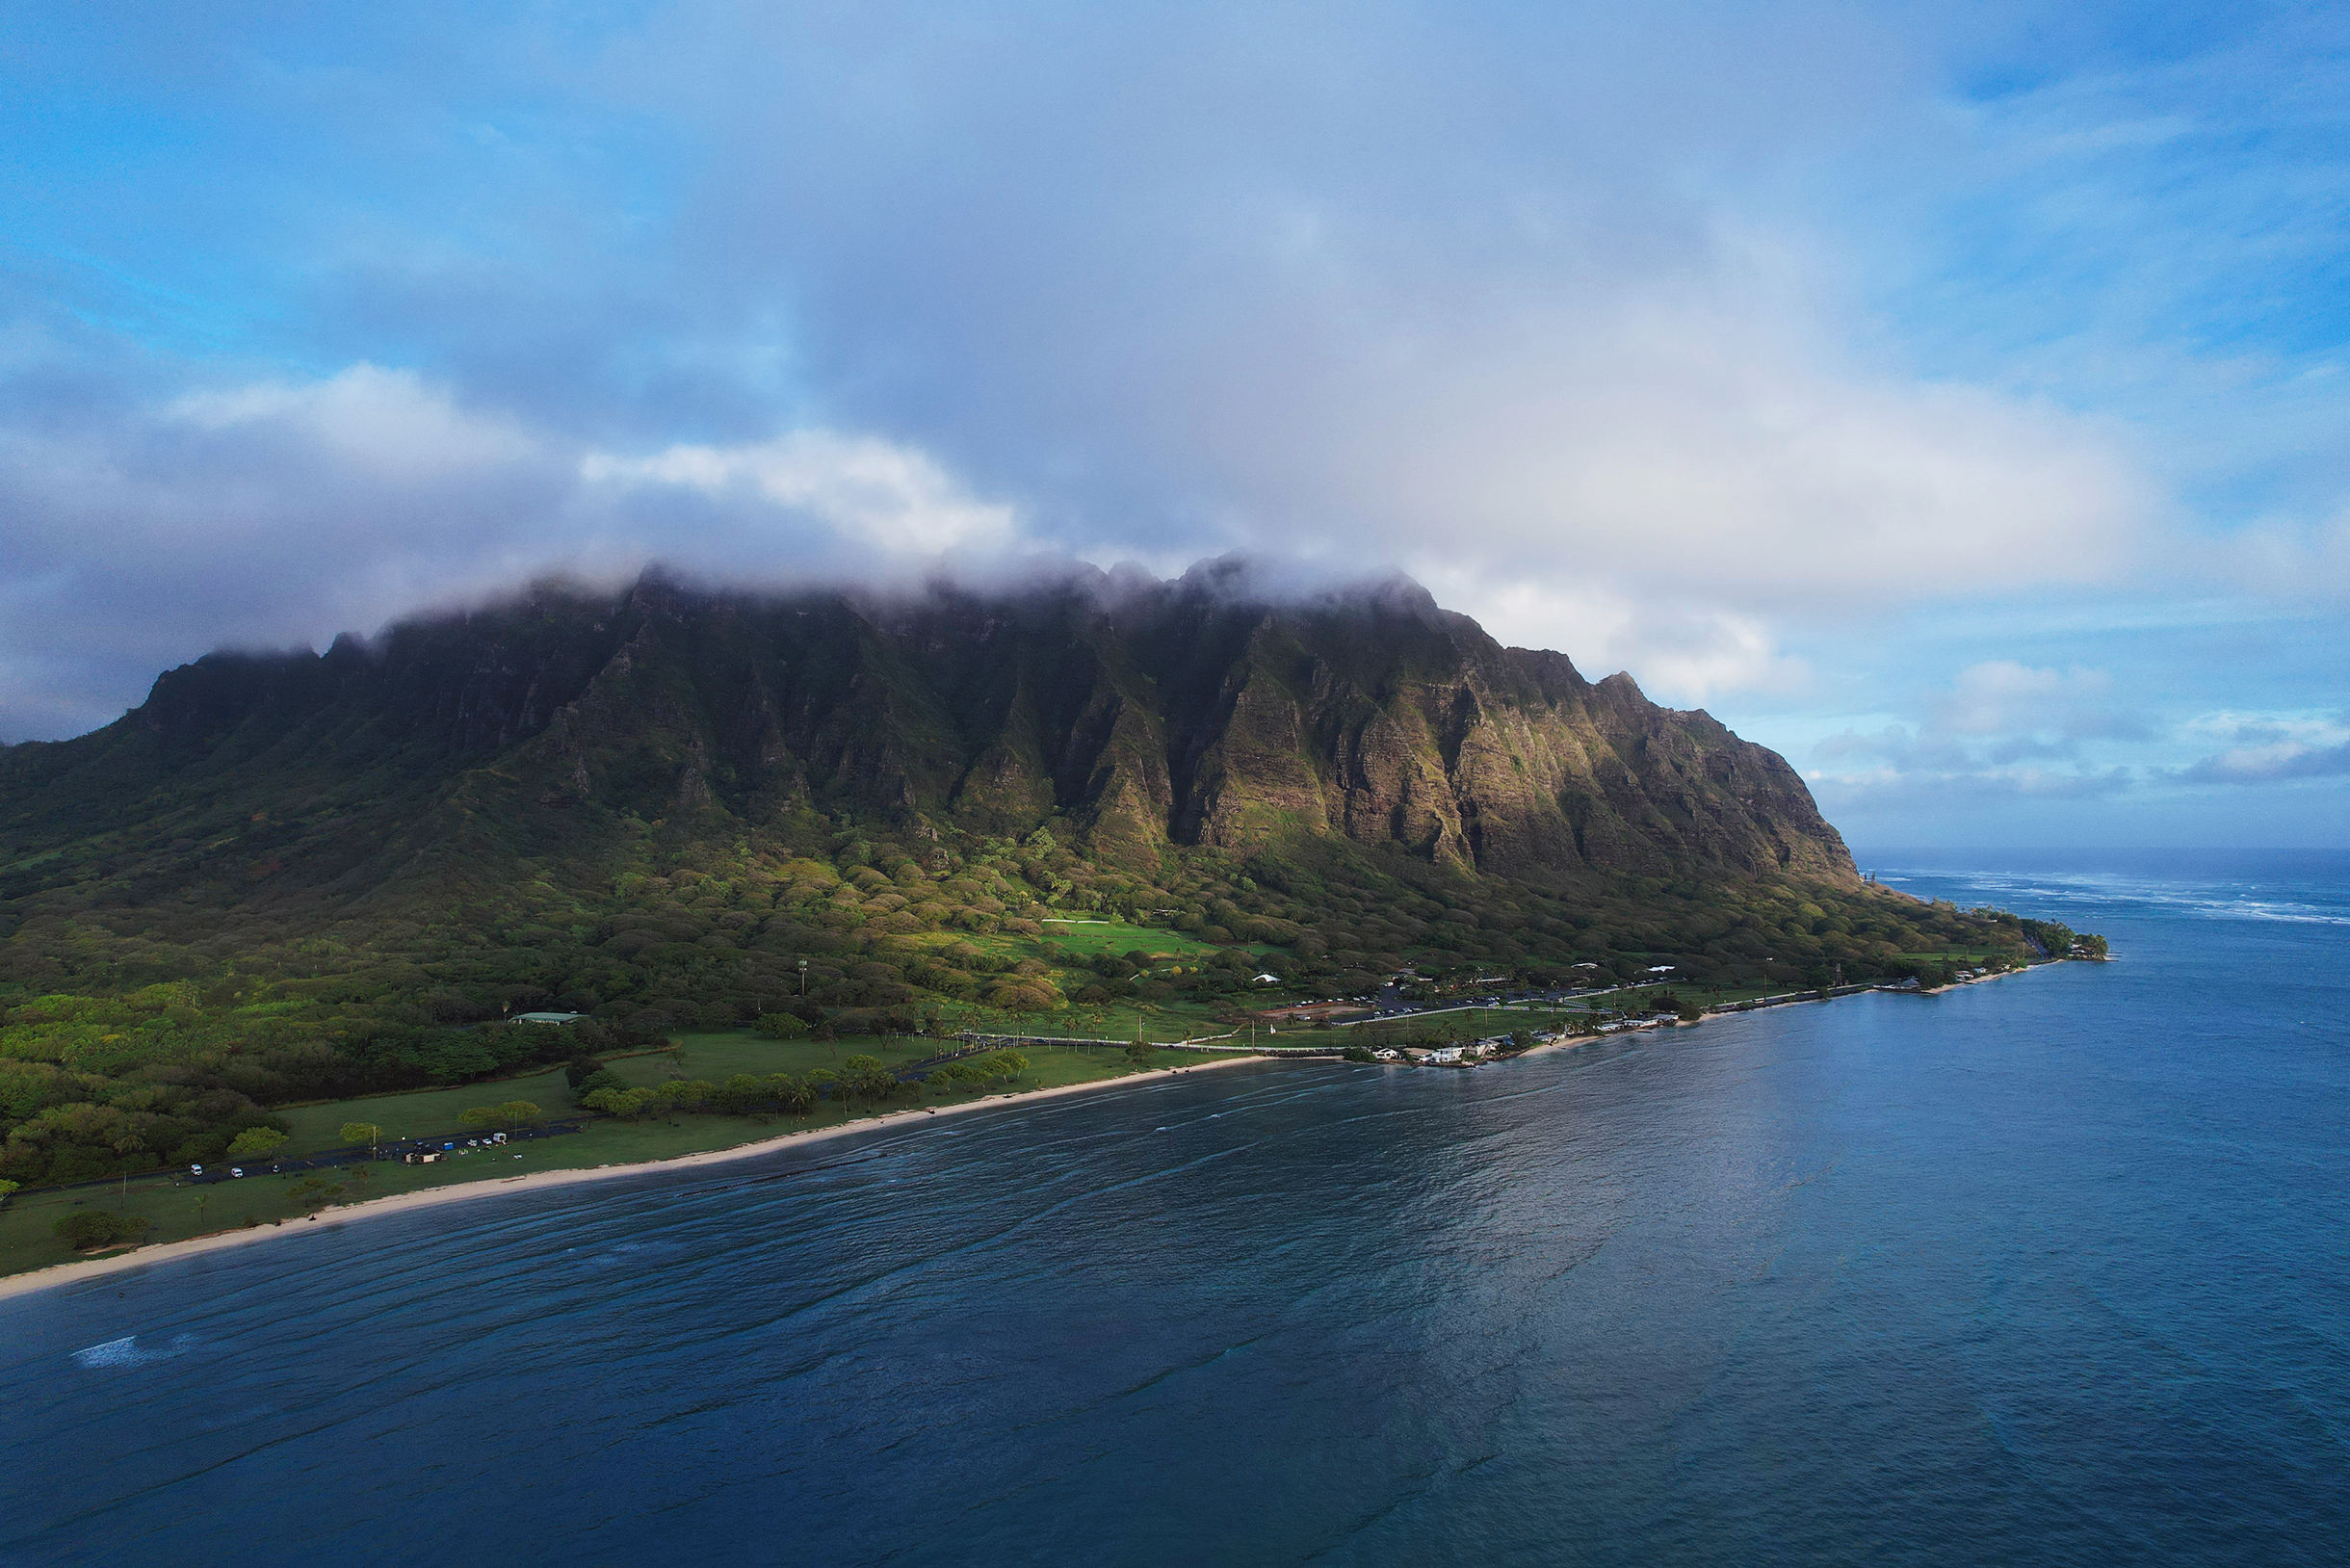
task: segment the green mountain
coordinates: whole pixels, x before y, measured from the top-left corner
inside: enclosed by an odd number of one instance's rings
[[[1324,835],[1465,869],[1563,884],[1593,874],[1792,875],[1857,885],[1849,854],[1785,761],[1698,713],[1657,708],[1621,673],[1593,686],[1562,655],[1505,648],[1405,579],[1301,604],[1263,603],[1235,563],[1218,562],[1166,585],[1072,577],[1018,595],[983,598],[946,590],[894,603],[827,592],[768,599],[701,594],[650,579],[614,600],[554,588],[482,613],[397,626],[373,649],[346,637],[322,656],[217,654],[162,676],[147,702],[91,737],[2,752],[0,827],[19,859],[95,834],[125,847],[232,830],[259,864],[240,903],[320,883],[363,898],[416,875],[470,811],[495,806],[528,845],[550,833],[571,854],[582,827],[601,840],[630,818],[770,828],[809,810],[900,821],[908,831],[1019,834],[1050,823],[1116,859],[1178,845],[1242,849]]]
[[[48,1178],[199,1152],[289,1099],[484,1076],[571,1046],[789,1013],[815,1030],[945,1030],[961,1021],[1127,1025],[1135,1009],[1227,1006],[1268,966],[1292,995],[1357,990],[1403,965],[1642,975],[1661,962],[1697,984],[1821,982],[1916,969],[1917,954],[2025,946],[2024,928],[1929,907],[1866,884],[1792,769],[1701,713],[1658,708],[1624,674],[1587,683],[1563,655],[1503,647],[1404,578],[1303,598],[1273,596],[1229,560],[1166,582],[1077,569],[1014,591],[714,593],[650,575],[621,593],[543,585],[509,602],[337,640],[324,655],[217,653],[161,676],[145,703],[88,737],[0,749],[0,1176]],[[1180,942],[1190,963],[1072,948],[1065,921],[1122,921]],[[550,1005],[595,1015],[568,1032],[498,1026],[504,1014]]]

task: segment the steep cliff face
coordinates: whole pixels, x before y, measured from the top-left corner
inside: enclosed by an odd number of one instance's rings
[[[1258,606],[1187,578],[1155,612],[1173,637],[1190,637],[1201,655],[1184,666],[1221,671],[1214,697],[1184,714],[1171,832],[1179,839],[1240,846],[1289,830],[1324,831],[1516,875],[1599,871],[1655,873],[1702,869],[1850,878],[1851,857],[1792,770],[1771,751],[1741,741],[1706,714],[1666,711],[1647,701],[1626,674],[1588,684],[1563,655],[1501,647],[1468,617],[1444,612],[1410,582],[1308,605]]]
[[[266,794],[317,815],[323,799],[381,819],[462,799],[464,815],[508,813],[539,839],[620,819],[770,822],[814,806],[1005,834],[1057,820],[1108,853],[1188,843],[1241,849],[1300,837],[1333,836],[1521,878],[1559,880],[1596,873],[1798,875],[1852,882],[1851,857],[1787,764],[1701,714],[1658,709],[1623,674],[1591,685],[1561,655],[1505,648],[1406,580],[1301,601],[1254,591],[1241,569],[1219,562],[1163,586],[1079,573],[1019,593],[935,592],[889,601],[828,592],[762,597],[704,593],[650,578],[616,598],[547,588],[489,611],[402,625],[369,647],[345,639],[324,655],[216,655],[163,676],[145,705],[81,741],[0,752],[0,830],[34,840],[61,830],[181,830]]]

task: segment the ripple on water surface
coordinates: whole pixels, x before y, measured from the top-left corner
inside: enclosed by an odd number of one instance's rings
[[[2350,1086],[2337,934],[2319,920],[2213,917],[2207,866],[2165,883],[2145,866],[1946,869],[1885,859],[1917,891],[1982,902],[2003,877],[2065,892],[2055,916],[2112,936],[2122,963],[2052,968],[1934,999],[1881,997],[1766,1012],[1468,1073],[1296,1066],[1234,1069],[889,1131],[720,1167],[479,1201],[283,1239],[0,1304],[5,1551],[18,1560],[256,1561],[291,1552],[367,1561],[660,1560],[720,1552],[824,1562],[2328,1562],[2350,1536],[2350,1303],[2337,1239],[2350,1213]],[[2257,865],[2236,878],[2276,907],[2350,911],[2339,878],[2296,885]]]

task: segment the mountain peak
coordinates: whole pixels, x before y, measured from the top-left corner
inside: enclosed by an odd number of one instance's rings
[[[1589,686],[1562,655],[1505,649],[1399,572],[1331,584],[1230,555],[1148,588],[1136,572],[1033,576],[1019,588],[951,587],[884,599],[822,588],[787,594],[711,591],[652,571],[614,594],[537,590],[456,616],[401,622],[367,647],[340,638],[326,656],[217,654],[161,677],[147,703],[106,731],[41,750],[81,787],[108,799],[183,790],[271,793],[274,770],[300,778],[304,795],[393,766],[433,792],[494,775],[547,810],[618,821],[704,817],[755,832],[797,812],[900,817],[992,834],[1052,828],[1114,855],[1198,844],[1240,850],[1319,838],[1540,882],[1619,874],[1799,875],[1852,881],[1851,857],[1787,763],[1706,719],[1657,708],[1623,672]],[[19,818],[73,808],[16,788],[7,805]]]

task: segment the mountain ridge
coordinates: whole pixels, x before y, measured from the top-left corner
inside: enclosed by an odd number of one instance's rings
[[[1563,883],[1594,874],[1789,874],[1857,884],[1849,854],[1788,764],[1705,715],[1653,705],[1626,673],[1587,682],[1564,654],[1505,647],[1400,575],[1316,596],[1272,597],[1228,558],[1160,585],[1095,572],[992,595],[941,585],[897,596],[821,588],[752,594],[689,588],[655,571],[610,596],[550,584],[480,610],[401,621],[369,644],[346,634],[322,654],[216,653],[160,676],[146,702],[90,737],[0,751],[1,832],[13,828],[44,774],[72,777],[121,812],[142,777],[196,780],[303,758],[350,772],[403,752],[447,783],[487,761],[535,784],[538,805],[600,807],[649,818],[718,811],[756,824],[807,805],[880,813],[969,830],[1026,831],[1058,821],[1112,857],[1183,845],[1247,850],[1297,836],[1334,836],[1471,870]]]
[[[1564,655],[1506,648],[1403,579],[1317,596],[1269,594],[1229,561],[1164,584],[1100,572],[991,590],[722,592],[650,576],[609,592],[558,585],[308,652],[215,654],[162,674],[144,704],[90,736],[0,749],[0,1182],[57,1183],[217,1158],[293,1103],[487,1079],[584,1054],[661,1047],[677,1029],[861,1037],[1068,1031],[1121,1039],[1220,1032],[1266,999],[1357,998],[1401,976],[1442,997],[1510,977],[1528,986],[1685,987],[1679,1005],[2066,953],[2071,932],[1867,886],[1789,766],[1703,715],[1658,708],[1627,675],[1587,683]],[[579,1015],[563,1030],[505,1021],[542,1008]]]

